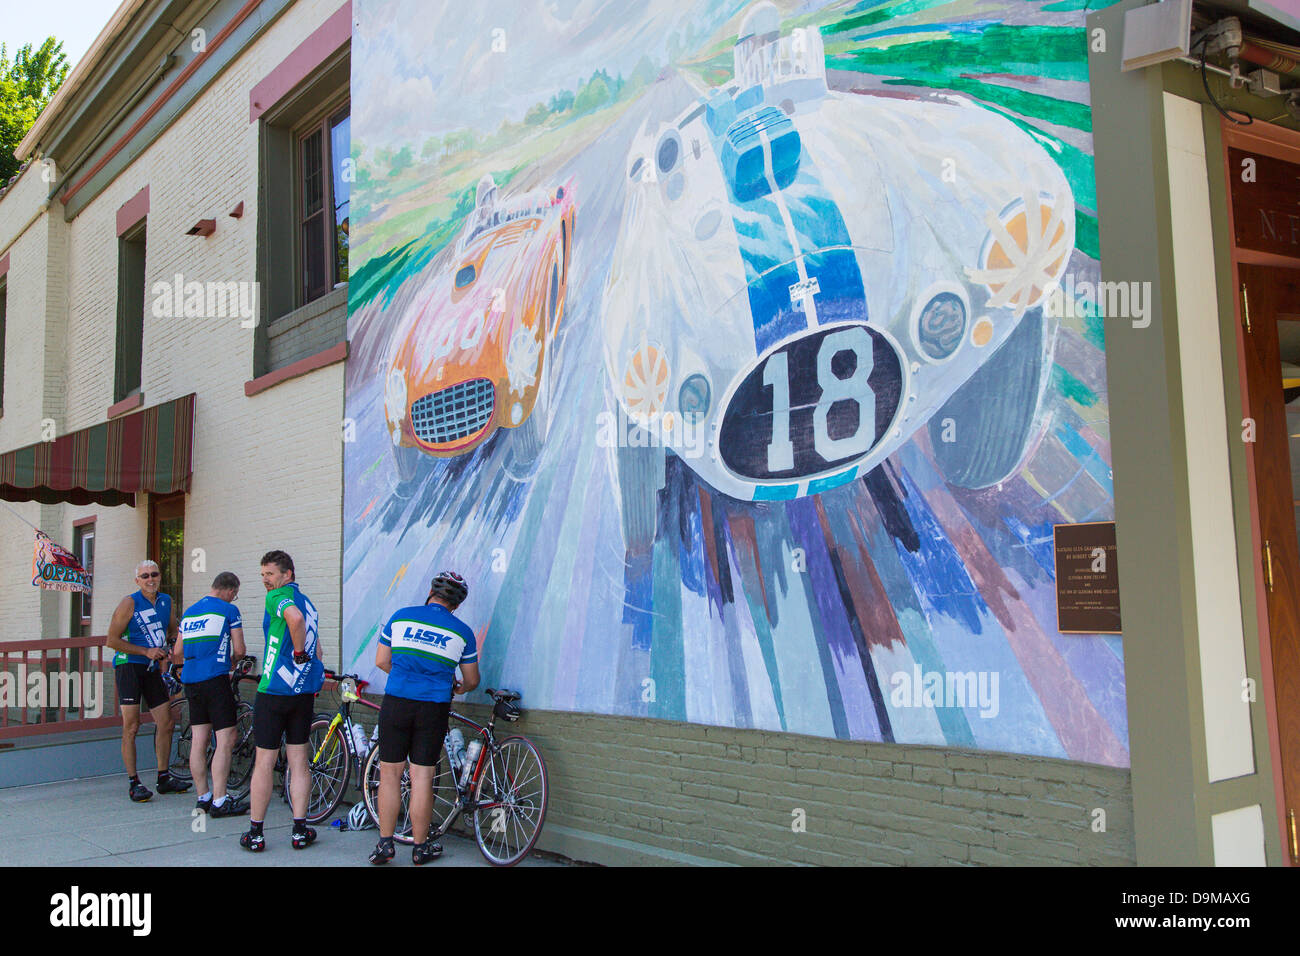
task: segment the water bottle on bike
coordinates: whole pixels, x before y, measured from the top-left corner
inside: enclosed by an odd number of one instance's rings
[[[458,727],[448,732],[445,741],[445,747],[453,778],[459,775],[459,770],[464,761],[466,746],[463,734]]]
[[[465,750],[460,776],[460,784],[461,788],[468,786],[480,753],[483,747],[482,741],[476,737],[474,740],[470,741]]]

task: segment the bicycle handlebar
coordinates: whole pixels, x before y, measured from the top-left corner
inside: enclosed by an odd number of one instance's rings
[[[340,674],[325,667],[324,672],[325,677],[336,682],[341,684],[345,679],[351,679],[356,683],[358,690],[368,686],[369,682],[363,679],[358,675],[348,673]]]

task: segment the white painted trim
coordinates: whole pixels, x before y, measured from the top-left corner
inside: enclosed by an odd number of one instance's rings
[[[1211,815],[1213,849],[1215,866],[1251,866],[1262,867],[1266,865],[1264,830],[1261,806],[1257,804]]]
[[[1228,441],[1207,166],[1201,105],[1165,92],[1164,99],[1179,347],[1186,447],[1198,642],[1208,776],[1211,782],[1255,773],[1249,705],[1241,698],[1246,669],[1233,518]],[[1180,662],[1171,661],[1171,670],[1181,670]],[[1142,687],[1131,687],[1128,692],[1142,694]]]

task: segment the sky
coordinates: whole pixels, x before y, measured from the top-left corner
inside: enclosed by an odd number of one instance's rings
[[[490,3],[447,3],[432,11],[428,0],[354,0],[352,95],[354,107],[353,140],[371,147],[422,143],[430,134],[465,128],[493,132],[506,117],[518,121],[532,105],[563,89],[572,91],[596,69],[627,76],[644,54],[661,66],[667,61],[669,36],[706,38],[753,0],[701,0],[692,4],[674,0],[496,0]]]
[[[87,51],[97,35],[116,11],[122,0],[42,0],[36,3],[29,0],[0,0],[0,42],[4,43],[11,58],[15,49],[27,43],[37,47],[50,35],[64,42],[64,51],[73,67]]]

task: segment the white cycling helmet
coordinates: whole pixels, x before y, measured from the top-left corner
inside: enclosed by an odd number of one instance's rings
[[[377,826],[364,801],[358,801],[351,809],[347,816],[347,825],[349,830],[360,830],[373,828]]]

